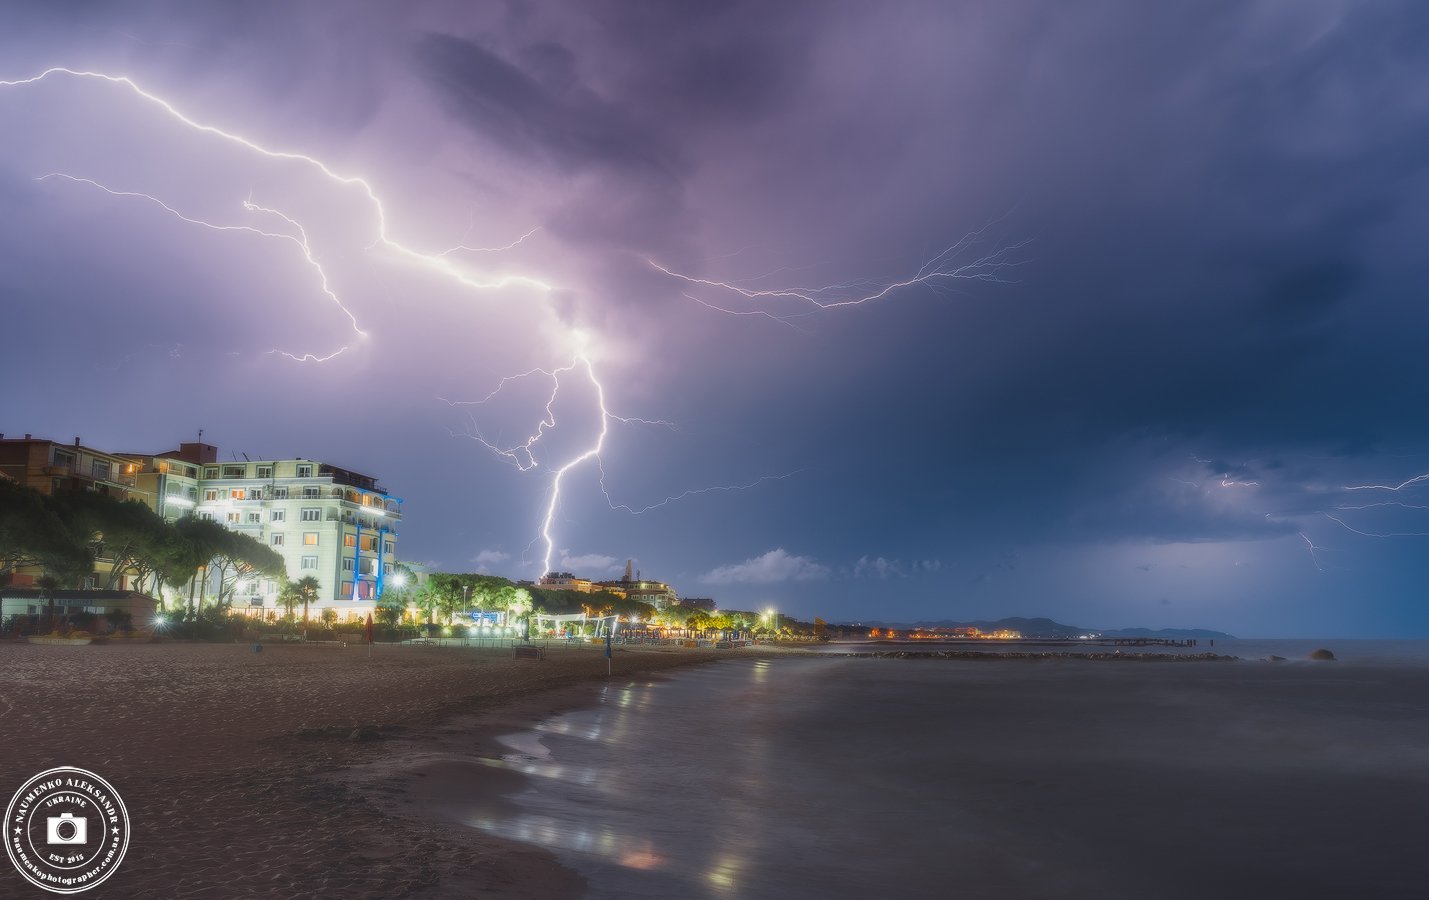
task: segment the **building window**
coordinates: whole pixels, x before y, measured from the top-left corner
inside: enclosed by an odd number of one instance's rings
[[[395,543],[389,540],[384,542],[384,553],[387,555],[393,555],[395,552]]]
[[[270,465],[265,466],[261,465],[256,468],[256,477],[264,479],[273,478],[273,467]]]
[[[363,557],[361,561],[360,570],[360,574],[365,576],[373,574],[375,561],[372,557]]]
[[[197,512],[197,518],[202,520],[213,521],[214,519],[214,513],[206,511]]]
[[[319,488],[316,486],[304,486],[302,497],[304,499],[319,499]]]
[[[217,489],[206,489],[204,492],[204,497],[205,501],[217,501],[219,493]]]
[[[301,517],[302,521],[321,521],[321,508],[303,508],[301,511]]]
[[[364,493],[361,497],[362,505],[365,506],[371,506],[373,500],[372,496]]]
[[[240,524],[241,514],[237,512],[229,512],[227,515],[227,522],[230,524]]]
[[[343,581],[341,589],[341,596],[345,599],[352,596],[353,583],[350,581]]]
[[[350,557],[345,557],[342,561],[342,571],[346,572],[350,572],[354,571],[354,559]]]
[[[287,500],[289,497],[289,489],[285,486],[280,487],[275,487],[271,489],[273,499],[280,500]]]
[[[111,465],[108,461],[98,460],[92,461],[92,475],[97,479],[106,480],[110,480],[111,476]]]
[[[284,533],[272,534],[270,542],[272,547],[279,547],[284,545]]]
[[[312,466],[308,464],[300,464],[296,467],[297,473],[297,477],[302,478],[312,477]]]
[[[246,492],[242,489],[231,489],[229,492],[229,499],[234,500],[242,500],[246,499]]]
[[[249,524],[261,524],[261,513],[257,512],[250,512],[247,520]]]
[[[305,532],[303,536],[303,543],[307,546],[317,546],[319,542],[319,534],[316,532]]]
[[[350,548],[356,547],[357,543],[355,534],[344,534],[343,541],[343,546]]]
[[[363,552],[370,552],[374,550],[375,546],[375,539],[369,535],[364,535],[361,540],[361,548]]]
[[[305,570],[316,570],[318,567],[318,556],[308,555],[310,556],[302,556],[300,562],[300,569]]]
[[[180,495],[182,488],[177,483],[169,482],[166,486],[165,492],[167,496],[175,497]]]
[[[226,465],[222,467],[222,477],[226,479],[242,478],[246,475],[245,466],[239,465]]]
[[[205,467],[203,471],[203,477],[206,479],[213,479],[218,477],[218,467]]]
[[[272,510],[270,514],[270,521],[277,523],[285,521],[286,511],[284,510]]]
[[[187,493],[189,500],[196,502],[197,500],[198,493],[196,488],[188,488]]]

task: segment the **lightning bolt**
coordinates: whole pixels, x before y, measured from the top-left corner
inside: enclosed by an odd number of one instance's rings
[[[1340,525],[1351,532],[1367,537],[1378,538],[1411,537],[1422,537],[1429,536],[1429,532],[1406,532],[1374,533],[1368,532],[1352,527],[1339,518],[1328,513],[1323,513],[1324,517]]]
[[[266,158],[299,162],[314,168],[330,181],[345,187],[355,187],[363,193],[375,214],[375,234],[371,246],[381,246],[408,262],[429,268],[469,288],[488,289],[519,285],[547,292],[553,287],[543,280],[523,275],[499,275],[488,278],[478,278],[457,267],[442,253],[431,253],[413,249],[390,237],[385,206],[370,182],[359,176],[341,174],[317,158],[300,152],[271,149],[243,136],[189,117],[168,101],[142,88],[129,77],[63,67],[51,67],[30,78],[0,81],[0,87],[21,87],[35,84],[53,76],[98,80],[126,88],[137,96],[160,109],[173,119],[192,129],[238,145]]]
[[[766,475],[746,484],[734,485],[723,485],[687,490],[677,495],[668,496],[659,502],[637,509],[628,505],[615,503],[606,486],[606,475],[603,464],[598,460],[600,467],[600,480],[601,488],[611,509],[626,511],[633,515],[638,515],[690,497],[711,493],[732,492],[749,490],[769,481],[786,479],[801,473],[802,469],[779,475]]]
[[[1325,548],[1317,547],[1311,539],[1303,531],[1298,534],[1306,543],[1311,559],[1317,570],[1323,573],[1326,571],[1320,562],[1317,553],[1325,550]]]
[[[562,465],[553,469],[550,489],[538,536],[531,542],[542,541],[545,547],[542,563],[542,574],[552,571],[555,542],[553,531],[555,514],[560,504],[563,479],[568,472],[591,459],[595,459],[600,475],[600,487],[611,509],[638,515],[689,497],[710,493],[748,490],[771,480],[784,480],[803,470],[778,475],[766,475],[747,484],[692,489],[639,509],[614,502],[607,487],[606,474],[601,456],[612,422],[637,425],[677,428],[673,422],[618,415],[610,411],[604,388],[589,357],[582,352],[570,364],[555,368],[536,368],[517,374],[504,376],[492,390],[478,400],[453,400],[437,398],[453,407],[477,407],[490,402],[511,384],[529,378],[540,376],[551,379],[551,389],[535,429],[523,440],[506,447],[482,435],[473,413],[467,410],[472,429],[467,435],[522,472],[541,466],[536,454],[537,447],[548,431],[556,426],[555,404],[559,396],[563,376],[583,369],[585,378],[595,390],[600,427],[593,443]]]
[[[603,385],[596,377],[594,369],[587,357],[582,355],[577,359],[585,366],[588,377],[595,388],[601,416],[601,426],[595,442],[592,446],[554,471],[549,500],[541,529],[541,535],[546,545],[542,571],[543,575],[551,571],[551,560],[554,550],[554,540],[551,533],[551,528],[561,495],[561,483],[567,472],[589,459],[598,457],[602,449],[609,430],[610,415],[607,410]]]
[[[282,219],[297,230],[298,234],[269,231],[254,226],[218,224],[186,215],[153,195],[136,191],[116,190],[91,179],[60,172],[52,172],[36,178],[39,182],[57,179],[90,186],[115,197],[143,199],[181,221],[217,232],[244,232],[264,238],[290,242],[298,248],[308,265],[317,273],[321,290],[346,315],[355,333],[364,338],[369,335],[359,325],[355,316],[343,303],[331,287],[327,273],[314,255],[305,229],[293,218],[277,210],[257,205],[248,200],[242,202],[242,208],[250,212],[260,212],[274,215]],[[299,361],[311,360],[324,361],[335,357],[348,349],[344,347],[336,352],[320,358],[306,353],[302,358],[283,351],[271,351]]]
[[[1014,258],[1014,254],[1031,242],[1026,240],[998,248],[969,262],[958,264],[957,259],[982,240],[992,223],[965,236],[928,260],[910,276],[880,284],[863,279],[816,287],[761,289],[745,287],[734,281],[722,281],[692,276],[675,271],[649,258],[644,262],[666,275],[689,284],[731,292],[749,300],[793,300],[823,310],[860,305],[881,300],[902,289],[920,285],[937,286],[949,281],[964,280],[1006,283],[1005,273],[1025,262]],[[732,311],[698,299],[686,293],[686,297],[714,310],[736,315],[763,315],[782,322],[782,317],[762,309]]]
[[[1367,485],[1345,486],[1341,489],[1348,491],[1377,490],[1384,490],[1396,492],[1404,490],[1406,488],[1429,481],[1429,473],[1416,476],[1397,485]]]

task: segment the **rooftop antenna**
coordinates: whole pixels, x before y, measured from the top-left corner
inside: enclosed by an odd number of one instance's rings
[[[198,431],[198,442],[201,444],[204,431],[201,427]]]

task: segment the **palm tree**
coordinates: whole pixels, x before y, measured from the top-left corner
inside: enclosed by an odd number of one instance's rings
[[[301,602],[301,598],[298,592],[296,583],[289,581],[284,583],[278,597],[277,602],[285,608],[287,618],[291,621],[295,607]]]
[[[304,610],[303,622],[306,627],[308,621],[308,608],[310,602],[316,602],[319,597],[321,586],[317,578],[313,576],[306,576],[292,584],[298,600],[302,602]]]

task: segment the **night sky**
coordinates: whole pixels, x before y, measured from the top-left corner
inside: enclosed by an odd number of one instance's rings
[[[1393,489],[1429,471],[1429,354],[1424,353],[1429,181],[1429,11],[1421,3],[1298,2],[860,3],[6,3],[0,11],[0,82],[32,79],[53,65],[127,77],[178,115],[119,83],[61,73],[0,89],[0,430],[156,453],[197,438],[251,458],[309,457],[375,475],[405,503],[400,555],[443,568],[538,578],[547,549],[541,530],[556,473],[605,438],[601,451],[565,472],[550,530],[552,567],[599,579],[634,565],[687,595],[807,617],[899,620],[1044,615],[1089,627],[1208,626],[1243,635],[1429,637],[1429,479]],[[194,129],[177,115],[257,144]]]

